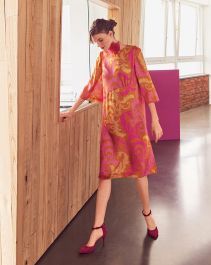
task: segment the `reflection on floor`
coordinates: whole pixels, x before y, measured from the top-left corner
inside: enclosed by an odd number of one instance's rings
[[[203,106],[181,114],[181,141],[163,141],[153,145],[160,173],[149,177],[152,210],[161,234],[156,242],[145,237],[146,231],[144,220],[141,212],[141,208],[133,179],[112,180],[112,193],[109,202],[105,221],[108,227],[108,236],[103,249],[100,242],[95,253],[83,256],[78,255],[78,250],[81,244],[85,243],[88,238],[94,215],[96,194],[92,197],[40,260],[37,265],[148,265],[211,265],[211,209],[210,205],[211,197],[211,172],[210,168],[211,162],[211,106]]]

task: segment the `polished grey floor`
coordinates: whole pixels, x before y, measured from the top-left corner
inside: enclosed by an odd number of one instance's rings
[[[109,228],[104,248],[99,241],[96,252],[90,255],[79,256],[78,251],[81,244],[85,243],[88,238],[94,215],[96,193],[91,198],[39,261],[36,265],[153,265],[211,265],[211,149],[211,106],[204,106],[181,113],[181,141],[161,141],[153,146],[160,173],[149,177],[152,210],[158,226],[160,235],[158,240],[154,241],[146,237],[146,230],[139,199],[133,179],[118,179],[112,180],[112,193],[109,202],[105,222]]]

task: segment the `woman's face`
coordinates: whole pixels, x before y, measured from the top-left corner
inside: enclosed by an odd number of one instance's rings
[[[111,44],[114,40],[113,33],[114,32],[110,31],[107,33],[100,33],[96,34],[93,36],[92,37],[93,43],[96,43],[102,50],[107,51],[109,48]]]

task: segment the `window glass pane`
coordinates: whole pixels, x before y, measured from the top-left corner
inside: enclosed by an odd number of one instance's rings
[[[170,64],[171,63],[167,64],[157,64],[149,65],[147,66],[148,70],[170,70],[175,69],[175,68],[174,64]]]
[[[68,5],[64,5],[63,7],[62,14],[62,58],[63,62],[70,62],[70,51],[69,47],[70,39],[70,20],[70,7]]]
[[[72,0],[70,1],[67,0],[63,1],[62,20],[62,28],[61,61],[61,77],[60,100],[60,106],[67,106],[72,105],[72,101],[75,101],[76,97],[78,96],[89,79],[89,48],[88,25],[88,12],[87,5],[86,1],[82,0]]]
[[[145,11],[144,33],[144,43],[143,50],[146,57],[157,57],[164,56],[164,45],[165,35],[164,31],[165,27],[165,1],[161,0],[146,0]]]
[[[203,38],[202,34],[203,30],[202,12],[202,8],[199,7],[197,11],[198,20],[197,27],[198,25],[197,38],[197,55],[203,55],[203,44],[202,39],[203,41],[202,37]]]
[[[89,22],[90,28],[94,20],[98,19],[96,18],[101,18],[108,19],[108,9],[99,5],[96,4],[92,2],[89,2]],[[97,45],[98,44],[91,44],[90,47],[90,60],[91,72],[93,71],[97,57],[99,54],[101,50]]]
[[[180,20],[180,34],[179,51],[179,55],[182,56],[188,56],[195,55],[196,47],[196,43],[197,23],[197,12],[196,7],[184,4],[181,4],[180,9],[181,7]]]
[[[174,26],[174,15],[173,4],[174,3],[170,2],[168,4],[168,16],[167,33],[167,56],[174,56],[175,50],[174,46],[175,48],[174,33],[175,33]]]
[[[180,71],[180,76],[189,75],[198,74],[202,74],[203,72],[203,63],[201,62],[181,62],[183,63],[178,63],[178,67]]]

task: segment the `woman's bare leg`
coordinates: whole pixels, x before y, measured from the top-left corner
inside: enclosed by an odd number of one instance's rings
[[[96,203],[95,216],[94,225],[92,226],[96,227],[101,226],[104,222],[105,215],[107,206],[111,191],[111,179],[107,179],[103,180],[104,179],[99,179],[99,183],[97,193]],[[93,246],[98,238],[102,236],[103,232],[102,233],[102,229],[95,229],[93,230],[92,230],[88,243],[85,245],[89,246]]]
[[[137,178],[136,180],[136,184],[137,188],[140,198],[142,205],[142,209],[143,209],[145,214],[147,214],[149,213],[151,208],[150,207],[149,193],[148,184],[148,180],[147,176],[143,176],[145,177]],[[149,217],[145,217],[146,223],[148,228],[150,229],[154,229],[156,226],[156,225],[151,213],[151,215],[147,216]]]

